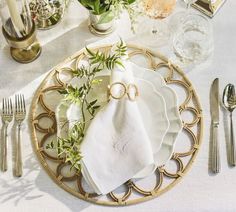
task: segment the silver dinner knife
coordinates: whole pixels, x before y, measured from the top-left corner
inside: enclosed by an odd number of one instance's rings
[[[220,159],[219,146],[218,137],[219,119],[219,109],[220,105],[219,90],[219,80],[217,77],[213,82],[210,93],[210,99],[211,117],[211,127],[212,133],[211,140],[212,144],[211,165],[211,169],[213,173],[219,173],[220,171]]]

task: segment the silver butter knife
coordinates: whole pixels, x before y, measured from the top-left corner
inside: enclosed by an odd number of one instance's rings
[[[213,82],[210,93],[210,98],[211,118],[211,128],[212,132],[211,141],[212,146],[211,165],[211,169],[213,173],[219,173],[220,171],[220,160],[219,145],[218,138],[219,118],[219,109],[220,105],[219,90],[219,80],[217,77]]]

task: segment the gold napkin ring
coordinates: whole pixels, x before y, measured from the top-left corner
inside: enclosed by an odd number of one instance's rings
[[[129,100],[131,101],[135,101],[137,97],[138,95],[139,97],[138,87],[134,84],[128,84],[128,85],[127,87],[124,83],[120,82],[116,82],[109,85],[108,86],[108,100],[109,100],[111,96],[112,98],[117,100],[121,99],[127,94]],[[123,91],[119,96],[114,95],[112,92],[112,88],[117,85],[118,85],[122,87]],[[133,88],[135,90],[134,95],[130,95],[132,94],[130,93]]]
[[[116,82],[110,85],[108,85],[108,97],[112,97],[114,99],[118,100],[123,98],[127,92],[127,89],[125,84],[121,82]],[[123,92],[118,96],[113,95],[112,92],[112,88],[117,85],[119,85],[123,88]]]
[[[135,84],[129,84],[127,87],[127,95],[130,101],[135,101],[137,97],[138,95],[139,97],[139,93],[138,88]],[[134,96],[131,96],[130,93],[131,89],[134,89],[135,91]]]

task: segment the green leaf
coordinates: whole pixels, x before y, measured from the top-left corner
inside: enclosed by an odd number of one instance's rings
[[[131,4],[135,2],[137,0],[127,0],[128,4]]]
[[[100,18],[98,22],[98,24],[103,24],[108,23],[113,20],[115,16],[114,15],[113,11],[108,11],[104,13],[103,13]]]
[[[46,149],[54,149],[54,141],[50,142],[50,143],[46,145]]]
[[[101,4],[100,6],[100,0],[94,0],[94,10],[95,14],[99,14],[100,12],[100,8]]]
[[[63,90],[58,90],[59,93],[63,95],[68,94],[67,90],[65,89]]]
[[[97,105],[92,108],[95,110],[100,108],[100,105]]]
[[[94,0],[78,0],[83,6],[90,10],[94,11],[95,5],[95,4]]]
[[[96,104],[97,102],[97,100],[93,100],[95,101],[90,102],[91,107],[92,106]]]
[[[93,81],[92,79],[92,84],[98,84],[102,82],[104,80],[100,79],[94,79]]]
[[[116,64],[122,66],[120,67],[125,68],[123,64],[121,63],[123,62],[117,61],[116,60]]]
[[[94,56],[94,54],[89,48],[85,47],[87,52],[90,56]]]

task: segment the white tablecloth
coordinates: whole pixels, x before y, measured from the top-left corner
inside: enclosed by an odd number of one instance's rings
[[[228,135],[224,130],[227,126],[227,114],[222,112],[220,118],[220,126],[219,140],[221,144],[220,152],[221,152],[222,169],[221,173],[215,176],[208,173],[209,128],[210,124],[209,101],[209,90],[211,82],[215,77],[219,77],[221,91],[228,82],[236,83],[236,72],[235,68],[236,60],[236,1],[228,1],[215,17],[211,20],[214,28],[215,52],[213,59],[212,64],[206,68],[197,69],[187,74],[198,93],[203,107],[205,124],[203,142],[201,149],[192,168],[180,183],[168,192],[153,200],[143,203],[123,208],[115,208],[98,206],[78,199],[58,187],[49,177],[41,167],[32,149],[27,124],[24,125],[22,144],[23,146],[24,176],[19,179],[13,178],[11,170],[11,159],[9,156],[9,170],[5,173],[0,173],[0,212],[7,211],[11,212],[16,211],[81,211],[85,212],[100,211],[179,211],[183,212],[197,211],[236,211],[236,168],[229,168],[226,157],[226,146],[225,141]],[[33,93],[43,78],[43,75],[54,66],[86,45],[96,41],[103,42],[109,42],[116,39],[120,36],[129,40],[133,36],[131,32],[125,16],[121,18],[117,32],[106,38],[100,38],[92,35],[87,28],[87,12],[75,0],[71,5],[66,15],[61,23],[53,29],[39,32],[38,37],[43,47],[42,55],[35,62],[25,65],[14,62],[9,55],[9,50],[0,34],[0,42],[4,47],[0,52],[0,99],[8,96],[20,91],[26,94],[27,105],[30,104]]]

